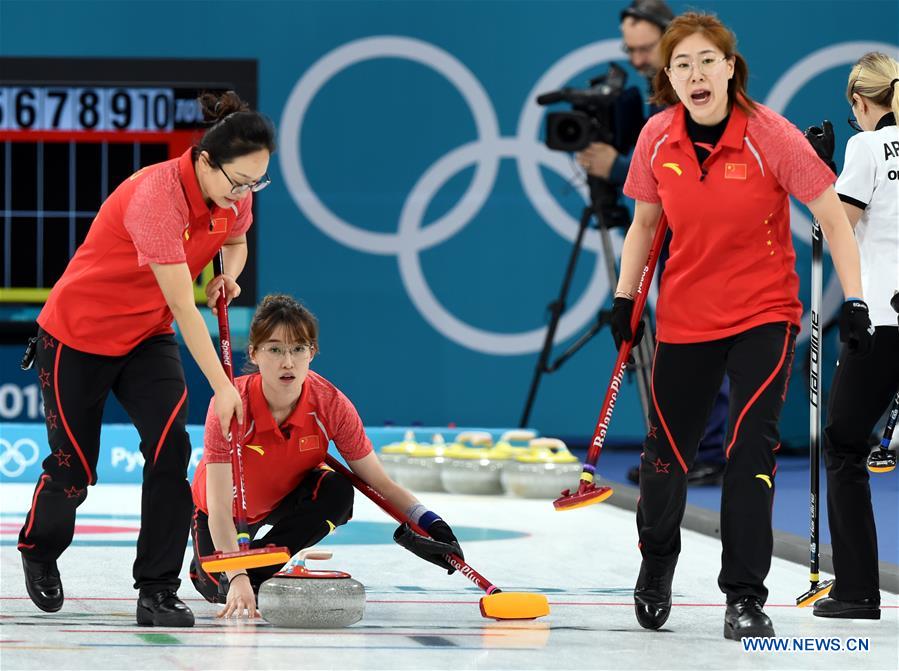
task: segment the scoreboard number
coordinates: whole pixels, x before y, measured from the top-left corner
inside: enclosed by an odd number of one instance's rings
[[[70,87],[32,86],[28,87],[0,87],[0,129],[17,131],[103,131],[170,132],[178,128],[195,127],[202,122],[202,115],[195,91],[183,91],[172,88],[126,87]]]

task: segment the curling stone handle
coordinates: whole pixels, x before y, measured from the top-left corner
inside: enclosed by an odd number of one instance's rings
[[[561,440],[556,438],[547,438],[536,438],[530,441],[529,446],[533,448],[541,449],[539,448],[547,449],[555,453],[564,452],[568,451],[567,445]]]

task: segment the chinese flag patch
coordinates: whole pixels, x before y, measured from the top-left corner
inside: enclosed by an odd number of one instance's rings
[[[747,180],[747,164],[743,163],[725,163],[725,179]]]
[[[210,224],[210,234],[223,234],[227,232],[228,219],[225,217],[221,218],[212,218]]]
[[[298,443],[298,448],[300,452],[318,450],[319,444],[319,438],[316,434],[299,438]]]

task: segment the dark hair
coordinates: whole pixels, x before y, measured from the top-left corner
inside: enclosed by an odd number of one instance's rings
[[[204,134],[199,143],[193,150],[193,157],[195,161],[203,151],[207,152],[212,162],[218,165],[228,163],[234,159],[265,148],[271,155],[275,150],[275,131],[272,122],[259,112],[252,111],[236,92],[229,90],[217,96],[211,93],[203,93],[198,98],[205,120],[212,125]]]
[[[620,22],[622,22],[627,18],[646,21],[655,25],[664,31],[675,16],[664,0],[634,0],[631,4],[620,13]]]
[[[665,31],[660,44],[660,56],[665,67],[656,73],[653,83],[654,94],[651,99],[654,104],[669,105],[677,103],[679,99],[666,73],[674,48],[686,38],[698,33],[704,36],[725,54],[725,58],[734,58],[734,73],[728,84],[729,105],[735,105],[749,115],[758,105],[747,95],[748,66],[745,60],[736,50],[736,35],[713,14],[697,12],[689,12],[676,17]]]
[[[296,343],[309,345],[315,353],[319,353],[319,326],[317,318],[302,304],[291,296],[282,294],[272,294],[264,297],[258,306],[251,321],[248,340],[250,348],[255,349],[268,340],[279,326],[284,326]],[[257,369],[248,358],[245,368],[245,372],[255,372]]]

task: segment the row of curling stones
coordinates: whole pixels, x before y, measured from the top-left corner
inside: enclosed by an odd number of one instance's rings
[[[379,456],[389,476],[398,483],[414,491],[489,494],[502,492],[499,476],[499,466],[492,466],[492,461],[506,459],[510,454],[526,449],[527,442],[535,437],[534,431],[518,430],[505,432],[494,447],[491,433],[480,431],[463,432],[457,435],[453,443],[446,444],[441,434],[434,434],[431,444],[415,442],[414,431],[406,431],[403,441],[382,447]],[[443,476],[458,471],[460,476],[448,475],[448,480]],[[487,470],[483,475],[478,470]]]
[[[390,464],[388,473],[400,484],[417,491],[444,491],[457,494],[486,495],[507,493],[526,498],[554,498],[579,477],[582,466],[561,440],[552,438],[536,438],[533,431],[518,430],[506,432],[494,446],[490,434],[485,432],[462,432],[453,444],[445,445],[438,434],[432,444],[417,444],[411,431],[407,433],[403,441],[382,448],[383,459]]]
[[[329,570],[310,570],[305,567],[306,560],[323,560],[332,558],[332,552],[314,550],[300,550],[282,570],[260,585],[258,596],[258,607],[263,619],[276,626],[294,628],[337,628],[346,627],[361,620],[364,612],[365,598],[364,586],[345,572]]]

